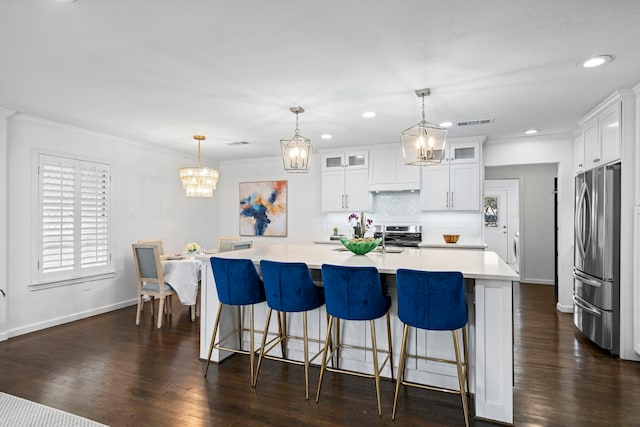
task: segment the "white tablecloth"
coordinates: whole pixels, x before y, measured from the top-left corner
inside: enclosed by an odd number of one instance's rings
[[[198,284],[200,279],[201,261],[193,259],[185,259],[183,260],[168,260],[162,261],[165,282],[171,285],[176,292],[180,301],[184,305],[195,305],[197,300],[198,288]]]

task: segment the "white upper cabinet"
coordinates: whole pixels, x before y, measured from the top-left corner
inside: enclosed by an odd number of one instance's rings
[[[360,151],[338,152],[323,153],[322,157],[321,184],[321,211],[326,212],[351,210],[356,211],[368,211],[370,203],[370,197],[368,191],[369,159],[367,150]]]
[[[576,174],[581,172],[584,170],[585,158],[585,148],[584,141],[582,133],[579,133],[574,139],[574,169]]]
[[[481,197],[481,140],[477,139],[452,141],[447,142],[445,157],[440,165],[426,166],[422,167],[422,173],[420,197],[422,210],[437,211],[455,210],[460,211],[477,211],[481,209],[480,203]]]
[[[606,164],[615,162],[621,159],[622,151],[621,117],[622,113],[622,102],[619,95],[615,94],[579,121],[580,134],[575,143],[575,155],[576,159],[575,172],[577,173]]]
[[[369,150],[369,178],[368,185],[369,191],[389,191],[416,190],[420,188],[420,167],[417,166],[405,165],[401,146],[399,145],[387,148]]]

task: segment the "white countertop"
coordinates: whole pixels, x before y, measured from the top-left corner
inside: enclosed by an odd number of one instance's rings
[[[401,253],[389,253],[371,252],[365,255],[355,255],[347,251],[338,251],[331,245],[301,244],[281,244],[269,246],[255,246],[250,249],[219,253],[212,256],[227,258],[248,258],[257,262],[263,259],[284,262],[305,262],[310,268],[319,269],[324,263],[351,266],[374,266],[382,273],[394,274],[398,268],[440,271],[461,271],[465,278],[502,280],[511,282],[519,280],[519,275],[492,251],[478,250],[453,251],[443,248],[423,248],[419,249],[407,248]]]
[[[463,243],[450,244],[443,242],[422,242],[418,244],[418,247],[423,248],[436,248],[459,249],[481,249],[483,250],[487,248],[487,243]],[[316,244],[335,245],[339,245],[341,244],[339,240],[323,240],[319,241],[313,241],[312,243]]]

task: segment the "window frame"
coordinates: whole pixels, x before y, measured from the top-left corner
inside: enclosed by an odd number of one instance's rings
[[[34,175],[33,186],[33,214],[32,219],[34,232],[32,249],[34,258],[31,285],[31,289],[43,289],[111,277],[115,277],[112,246],[113,242],[111,165],[105,162],[80,158],[71,155],[33,150]],[[54,165],[55,163],[74,170],[73,189],[73,208],[69,210],[72,224],[72,265],[57,271],[45,271],[44,244],[45,203],[43,190],[45,177],[44,170],[45,165]],[[83,225],[90,224],[88,234],[85,227],[85,240],[93,244],[95,265],[82,259],[83,249]],[[95,214],[82,208],[91,205],[94,198],[97,209]],[[95,190],[85,184],[98,181]],[[60,243],[58,249],[62,255],[64,245]],[[106,229],[101,237],[99,228]],[[99,246],[102,250],[99,256],[97,250]],[[99,177],[92,179],[91,174]],[[99,216],[106,217],[99,221]],[[100,193],[105,196],[100,199]],[[60,225],[64,222],[61,218]],[[104,242],[101,246],[100,241]]]

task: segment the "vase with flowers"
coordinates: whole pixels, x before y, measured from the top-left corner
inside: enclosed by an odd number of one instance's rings
[[[194,258],[196,253],[200,250],[200,246],[195,242],[190,242],[185,245],[185,250],[187,251],[188,255],[190,258]]]
[[[355,213],[351,213],[348,218],[349,226],[353,227],[354,233],[354,238],[364,238],[366,231],[373,225],[373,220],[369,218],[366,218],[362,211],[359,215]]]

